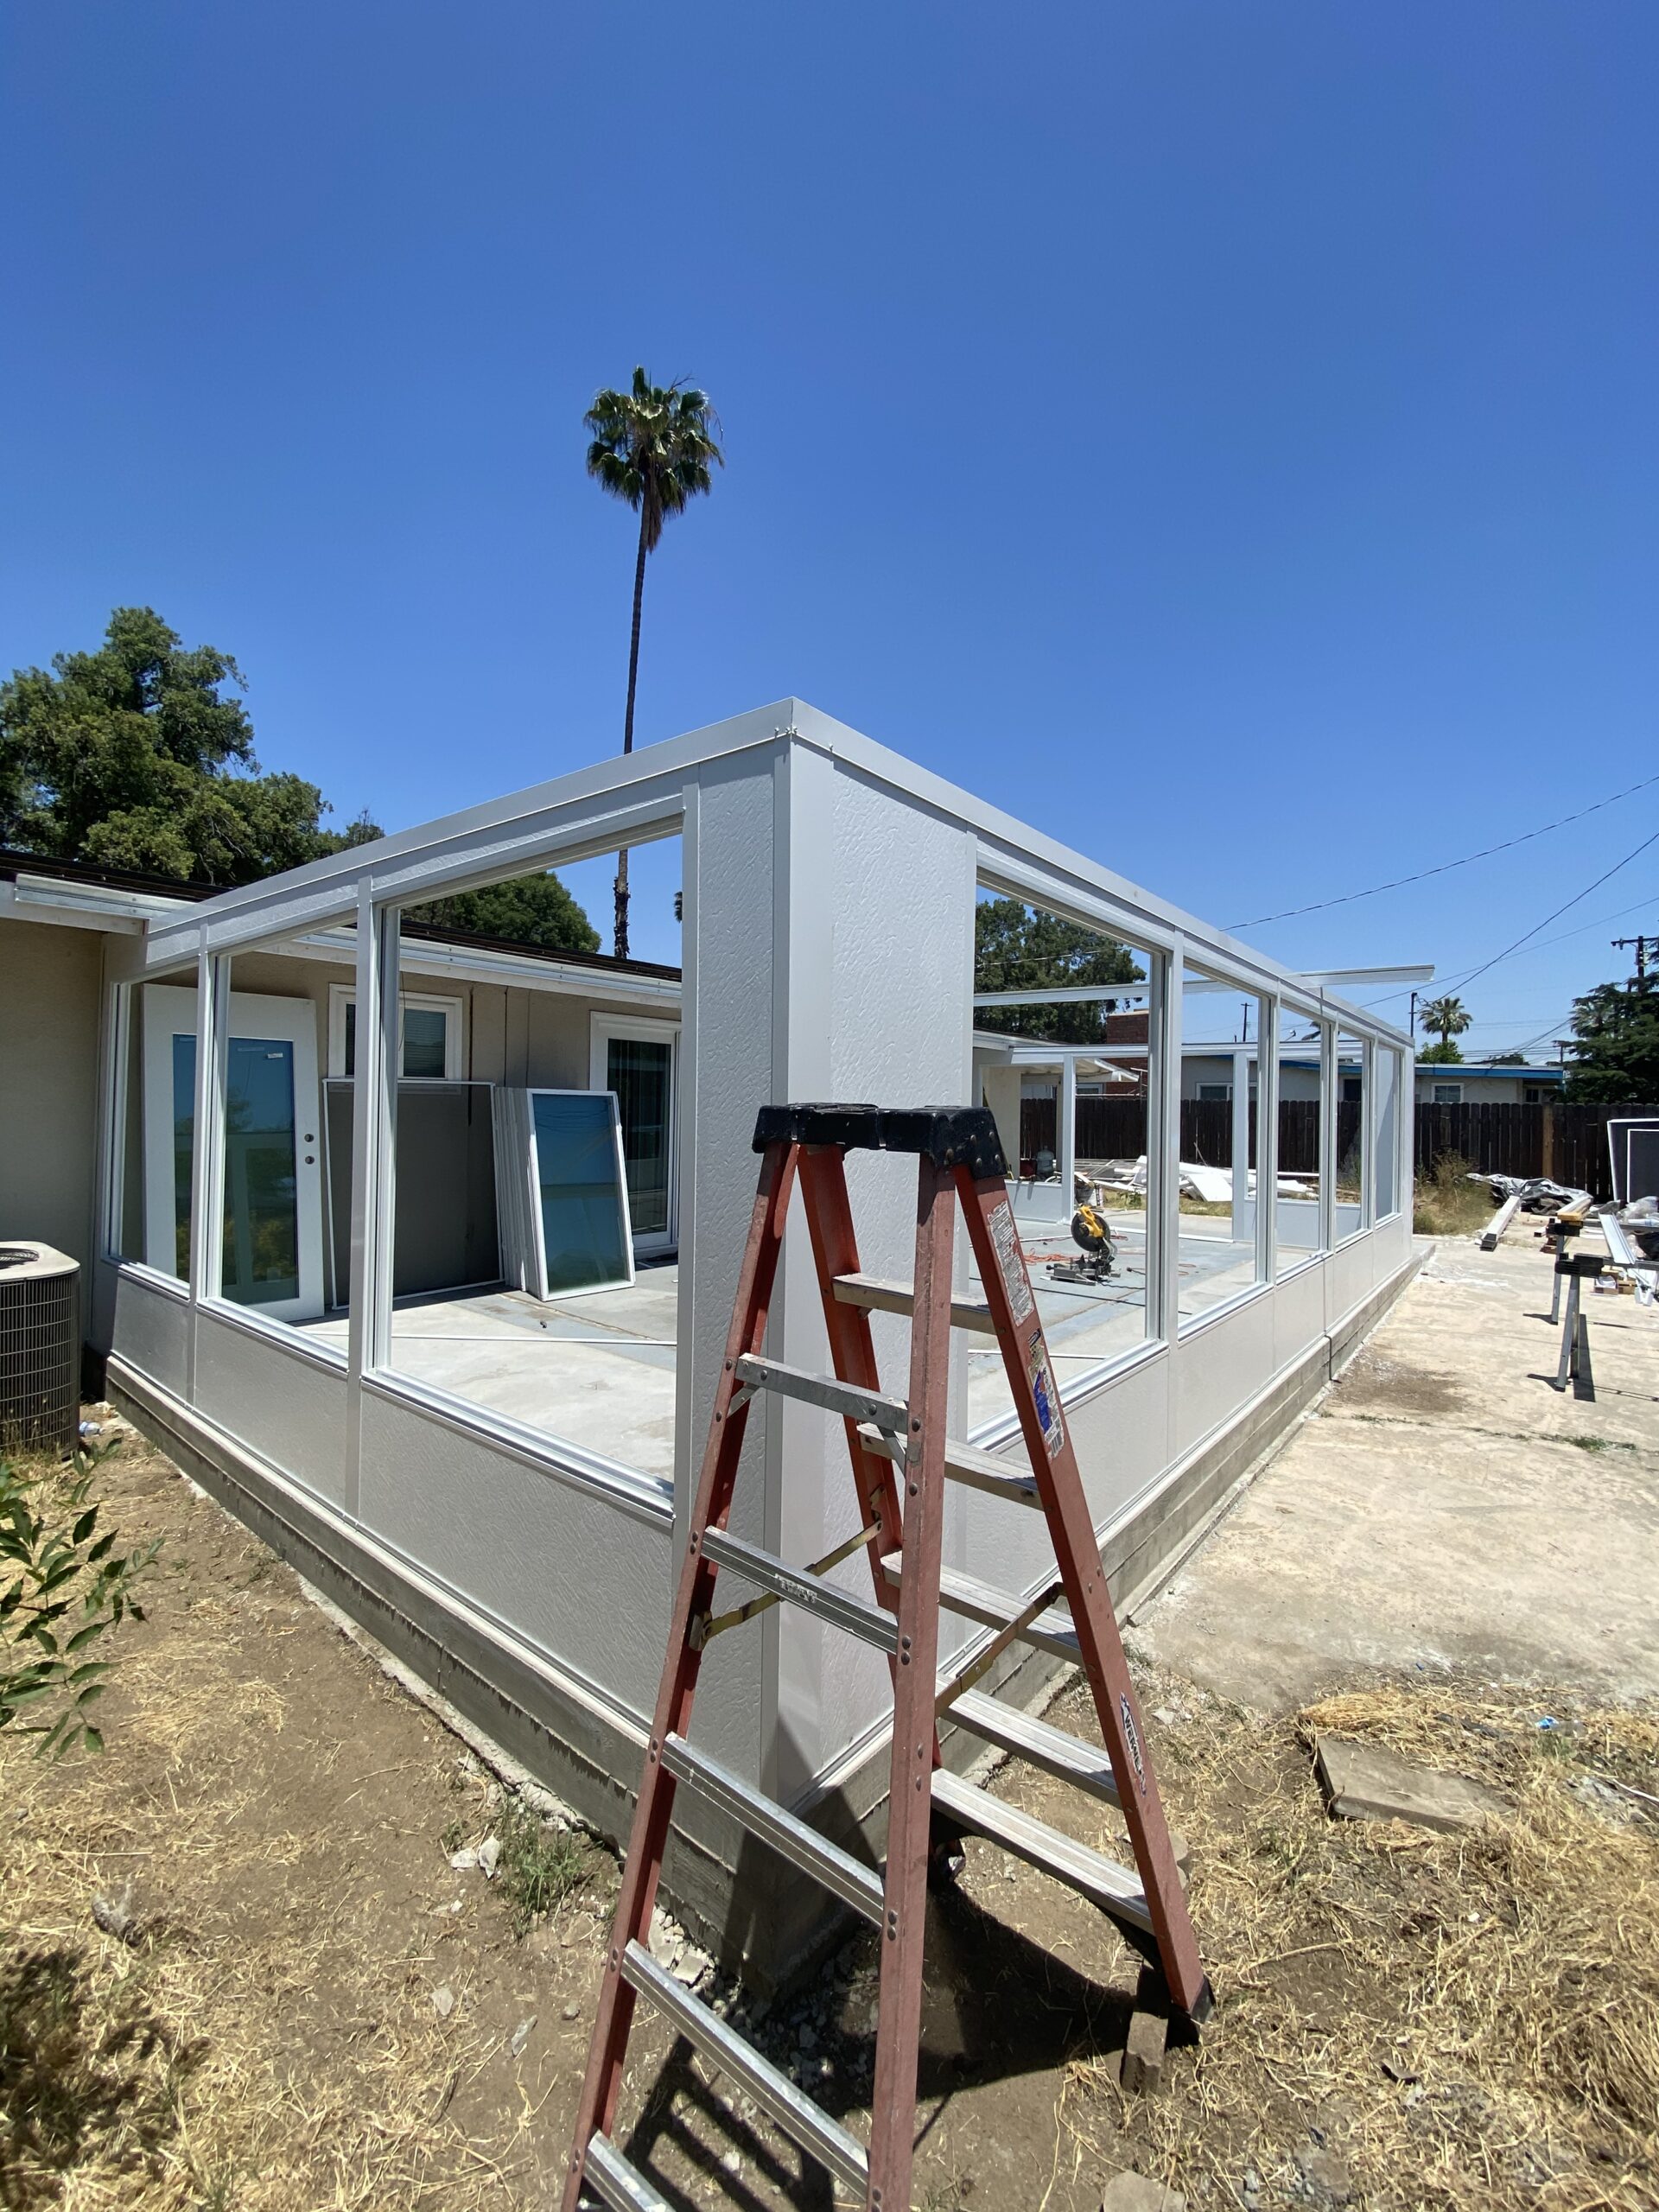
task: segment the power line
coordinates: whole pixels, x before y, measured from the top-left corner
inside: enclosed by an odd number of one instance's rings
[[[1452,978],[1436,979],[1436,995],[1445,995],[1460,990],[1530,942],[1537,934],[1659,841],[1659,830],[1655,831],[1620,860],[1507,947],[1472,969]],[[1363,1003],[1375,1007],[1410,994],[1402,989]]]
[[[1338,906],[1419,882],[1510,849],[1565,827],[1659,783],[1658,774],[1567,816],[1472,854],[1369,888],[1249,920],[1226,925],[1230,931],[1236,931]]]

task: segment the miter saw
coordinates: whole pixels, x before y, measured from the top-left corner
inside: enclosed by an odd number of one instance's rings
[[[1088,1285],[1101,1285],[1115,1272],[1116,1246],[1104,1211],[1090,1202],[1079,1203],[1071,1219],[1071,1236],[1083,1255],[1078,1261],[1055,1261],[1046,1269],[1051,1280]]]

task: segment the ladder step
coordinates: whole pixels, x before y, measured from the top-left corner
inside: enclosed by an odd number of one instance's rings
[[[780,2071],[734,2031],[727,2024],[679,1985],[638,1942],[630,1942],[624,1954],[622,1973],[633,1987],[658,2007],[707,2059],[734,2078],[795,2142],[815,2157],[861,2199],[868,2186],[868,2160],[863,2146]]]
[[[1022,1601],[977,1579],[950,1568],[943,1568],[940,1578],[940,1600],[947,1609],[998,1630],[1007,1628],[1024,1609]],[[1020,1631],[1019,1639],[1077,1664],[1081,1659],[1080,1643],[1068,1614],[1054,1606]],[[885,1554],[882,1565],[894,1581],[903,1580],[903,1554]]]
[[[991,1696],[970,1690],[957,1694],[943,1717],[963,1726],[969,1733],[1116,1807],[1121,1802],[1107,1751],[1054,1728],[1039,1718],[1010,1707]]]
[[[913,1310],[913,1289],[910,1283],[861,1274],[849,1274],[834,1277],[834,1292],[837,1301],[869,1311],[880,1311],[909,1315]],[[951,1323],[954,1327],[994,1336],[995,1326],[988,1300],[970,1294],[951,1299]]]
[[[751,1389],[771,1390],[821,1408],[855,1421],[874,1423],[877,1427],[906,1436],[910,1429],[910,1414],[906,1402],[757,1355],[740,1355],[734,1368],[739,1382]]]
[[[884,1889],[880,1877],[705,1754],[696,1751],[678,1735],[671,1734],[663,1745],[663,1764],[671,1773],[821,1884],[849,1906],[879,1925],[884,1911]]]
[[[932,1802],[963,1831],[979,1835],[1067,1885],[1105,1913],[1142,1931],[1151,1932],[1152,1923],[1142,1885],[1130,1872],[1054,1827],[939,1769],[932,1776]]]
[[[1041,1510],[1041,1501],[1034,1478],[1018,1460],[982,1451],[964,1443],[946,1439],[944,1468],[946,1478],[1011,1502]],[[864,1446],[881,1456],[896,1459],[901,1455],[873,1424],[862,1424],[859,1433]]]
[[[595,2134],[588,2140],[582,2177],[613,2212],[672,2212],[667,2199],[620,2154],[605,2134]]]
[[[719,1567],[728,1567],[785,1601],[798,1605],[890,1655],[898,1652],[897,1615],[857,1598],[820,1577],[794,1567],[758,1547],[710,1527],[702,1539],[703,1554]]]

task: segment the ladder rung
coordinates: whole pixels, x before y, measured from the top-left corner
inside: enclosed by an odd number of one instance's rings
[[[734,2078],[761,2108],[802,2147],[816,2157],[861,2199],[868,2185],[868,2159],[863,2146],[789,2079],[678,1983],[637,1942],[628,1944],[623,1958],[623,1974],[635,1989],[651,2000],[710,2062]]]
[[[880,1924],[885,1907],[881,1877],[818,1834],[813,1828],[672,1733],[663,1746],[663,1764],[678,1779],[696,1791],[869,1920]]]
[[[940,1600],[947,1609],[1001,1631],[1023,1611],[1022,1602],[989,1585],[953,1569],[944,1568],[940,1579]],[[1043,1614],[1020,1631],[1019,1639],[1075,1663],[1082,1658],[1080,1643],[1068,1615],[1056,1607]],[[902,1580],[903,1554],[884,1555],[883,1566],[893,1580]]]
[[[1113,1917],[1147,1932],[1153,1927],[1142,1885],[1127,1869],[1051,1826],[939,1768],[932,1777],[932,1802],[963,1830],[979,1835],[1067,1885]]]
[[[871,1311],[881,1311],[907,1315],[912,1312],[913,1291],[910,1283],[861,1274],[849,1274],[834,1277],[834,1293],[837,1301]],[[988,1300],[970,1294],[951,1299],[951,1325],[956,1327],[984,1334],[995,1334],[995,1326]]]
[[[1113,1805],[1122,1802],[1106,1751],[1056,1729],[1041,1719],[971,1689],[961,1693],[951,1701],[944,1718],[959,1724],[971,1734]]]
[[[910,1432],[910,1414],[906,1402],[759,1356],[745,1354],[737,1358],[735,1371],[740,1382],[752,1389],[765,1389],[815,1405],[855,1421],[867,1421],[904,1436]]]
[[[1010,1502],[1041,1510],[1041,1500],[1033,1475],[1021,1470],[1020,1461],[984,1452],[954,1440],[946,1440],[944,1467],[945,1478]],[[889,1459],[899,1456],[873,1423],[860,1427],[860,1438],[867,1448]]]
[[[702,1541],[704,1555],[720,1567],[728,1567],[782,1599],[811,1611],[829,1624],[864,1640],[889,1655],[898,1652],[897,1615],[856,1598],[836,1586],[796,1567],[743,1540],[711,1528],[705,1531]]]
[[[666,2198],[624,2158],[605,2134],[594,2134],[589,2140],[584,2159],[583,2181],[594,2189],[612,2212],[672,2212]]]

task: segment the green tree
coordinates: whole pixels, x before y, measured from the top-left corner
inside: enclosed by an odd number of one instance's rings
[[[1510,1052],[1491,1055],[1487,1064],[1491,1065],[1527,1065],[1524,1053],[1520,1052]]]
[[[1144,982],[1146,974],[1126,947],[1097,931],[1028,908],[1014,897],[981,899],[976,909],[976,990],[981,992]],[[1117,1002],[1114,997],[1086,1002],[1036,1003],[976,1009],[976,1027],[1052,1042],[1088,1045],[1106,1039],[1107,1017]]]
[[[1438,1034],[1439,1046],[1420,1055],[1421,1058],[1436,1063],[1461,1063],[1462,1054],[1452,1040],[1471,1027],[1471,1018],[1459,998],[1450,994],[1425,1001],[1420,1014],[1424,1027]]]
[[[1632,977],[1624,984],[1605,983],[1574,1001],[1571,1023],[1574,1041],[1565,1089],[1567,1099],[1601,1103],[1659,1104],[1659,976]]]
[[[261,773],[254,755],[252,725],[238,693],[246,688],[235,660],[211,645],[190,650],[150,607],[114,609],[99,650],[55,655],[52,671],[20,669],[0,689],[0,842],[42,855],[226,886],[245,883],[378,836],[378,827],[362,817],[338,832],[321,827],[328,808],[317,786],[291,773]]]
[[[583,419],[591,436],[586,467],[607,492],[627,503],[639,515],[623,753],[632,752],[644,582],[647,556],[658,548],[666,518],[683,512],[692,497],[711,491],[711,465],[724,465],[716,437],[719,423],[704,393],[678,382],[664,388],[652,385],[642,366],[636,366],[629,391],[601,390]],[[628,854],[620,851],[614,889],[614,952],[619,958],[628,957]]]
[[[556,875],[549,874],[508,880],[480,890],[454,894],[405,910],[410,920],[454,931],[558,950],[596,951],[601,938],[577,900]]]

